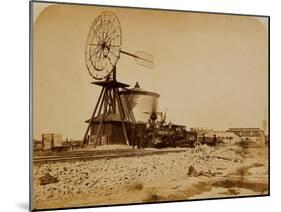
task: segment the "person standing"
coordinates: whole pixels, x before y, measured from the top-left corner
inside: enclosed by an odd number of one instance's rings
[[[216,133],[215,135],[214,133],[213,138],[213,145],[216,145],[217,143]]]
[[[204,134],[202,136],[202,143],[200,144],[205,144],[206,142],[206,138]]]

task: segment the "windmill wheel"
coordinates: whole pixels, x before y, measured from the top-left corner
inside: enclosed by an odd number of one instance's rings
[[[122,41],[122,36],[120,23],[116,15],[110,12],[103,12],[94,20],[89,31],[85,48],[85,55],[86,65],[89,72],[91,76],[95,79],[100,80],[105,78],[111,73],[117,62],[120,56],[121,45]]]

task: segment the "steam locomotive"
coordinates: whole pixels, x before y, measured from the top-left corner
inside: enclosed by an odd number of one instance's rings
[[[167,147],[194,147],[194,144],[197,140],[197,133],[195,132],[187,131],[185,126],[173,124],[171,122],[166,125],[165,120],[157,121],[156,122],[157,116],[153,111],[147,123],[142,125],[138,124],[137,128],[136,145],[143,148],[148,147],[162,148]]]

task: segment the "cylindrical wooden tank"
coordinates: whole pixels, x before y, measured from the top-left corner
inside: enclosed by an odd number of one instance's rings
[[[137,123],[146,123],[150,117],[150,116],[153,111],[156,112],[158,111],[158,100],[160,96],[158,93],[147,91],[141,88],[140,87],[138,83],[136,83],[135,87],[126,91],[121,92],[121,96],[122,104],[123,104],[126,116],[128,117],[128,107],[124,97],[126,95],[127,98],[130,106],[134,115],[135,119]]]

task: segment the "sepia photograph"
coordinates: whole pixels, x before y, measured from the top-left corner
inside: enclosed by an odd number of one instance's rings
[[[201,12],[63,3],[30,1],[30,52],[31,62],[30,79],[32,83],[30,157],[31,168],[30,185],[32,210],[40,210],[154,203],[246,197],[269,196],[269,16]]]

